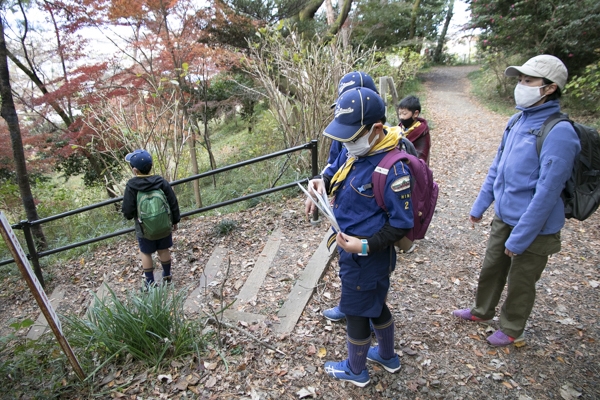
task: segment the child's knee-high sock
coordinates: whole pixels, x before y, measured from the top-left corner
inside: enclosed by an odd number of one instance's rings
[[[359,340],[353,339],[348,336],[347,339],[347,343],[349,358],[349,365],[352,372],[356,374],[360,374],[366,367],[367,353],[370,347],[371,343],[371,337],[365,339]]]
[[[381,325],[377,325],[373,324],[374,329],[375,333],[378,343],[378,352],[381,357],[386,360],[391,358],[395,355],[394,346],[394,321],[391,317],[389,321]]]
[[[147,285],[155,282],[154,277],[153,269],[149,270],[144,269],[144,273]]]
[[[171,276],[171,260],[169,260],[165,262],[161,261],[162,269],[163,267],[163,275],[161,276],[166,277]]]

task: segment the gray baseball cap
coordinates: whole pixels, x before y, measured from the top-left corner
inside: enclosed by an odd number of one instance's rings
[[[551,55],[540,55],[529,59],[526,63],[521,66],[510,66],[505,70],[504,75],[511,77],[516,77],[520,74],[536,77],[545,78],[557,84],[560,89],[564,89],[568,76],[568,72],[566,67],[560,59]]]

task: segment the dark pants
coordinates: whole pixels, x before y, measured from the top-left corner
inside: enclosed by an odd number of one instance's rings
[[[548,260],[548,255],[560,252],[560,232],[550,235],[538,235],[524,253],[511,258],[505,254],[505,244],[513,228],[501,221],[496,215],[493,222],[484,260],[478,283],[475,306],[471,310],[472,314],[483,319],[490,319],[494,317],[496,307],[507,282],[507,295],[500,314],[500,329],[506,334],[512,337],[519,337],[523,332],[528,318],[534,305],[536,292],[535,285],[540,278]]]

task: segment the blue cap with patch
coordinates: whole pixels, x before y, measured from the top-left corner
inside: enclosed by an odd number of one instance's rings
[[[152,165],[152,157],[149,152],[143,149],[138,149],[130,153],[125,156],[125,161],[130,163],[131,167],[136,168],[139,170],[143,170]]]
[[[366,126],[370,125],[382,120],[385,116],[385,105],[381,97],[371,89],[360,87],[345,91],[337,101],[334,113],[334,119],[325,129],[324,136],[342,142],[349,142],[356,138]]]
[[[341,78],[338,85],[338,98],[344,93],[349,90],[355,88],[360,87],[364,87],[372,90],[379,94],[376,85],[372,77],[364,72],[360,71],[354,71],[349,73],[348,73]],[[333,108],[337,105],[334,103],[330,106]]]
[[[360,71],[353,71],[343,76],[340,80],[338,86],[338,97],[348,90],[358,87],[364,87],[372,90],[378,93],[378,91],[374,81],[372,77],[364,72]]]

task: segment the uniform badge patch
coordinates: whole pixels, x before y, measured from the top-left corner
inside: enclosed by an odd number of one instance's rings
[[[395,192],[399,192],[410,189],[410,178],[409,174],[404,176],[400,177],[393,182],[391,186],[391,189]]]

